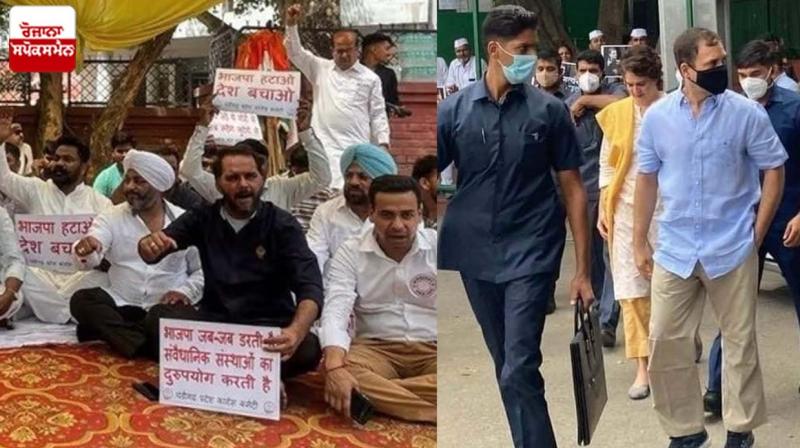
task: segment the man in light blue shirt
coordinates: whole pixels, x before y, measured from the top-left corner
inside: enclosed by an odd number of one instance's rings
[[[676,61],[685,85],[648,109],[636,144],[639,170],[635,194],[634,245],[636,263],[643,276],[652,278],[649,370],[655,410],[666,433],[672,438],[669,448],[696,448],[710,446],[704,426],[702,395],[695,359],[694,336],[702,318],[705,295],[709,297],[723,334],[723,420],[728,431],[726,447],[751,448],[754,442],[753,429],[766,421],[765,401],[755,333],[758,251],[781,199],[786,153],[762,106],[729,90],[724,48],[717,33],[693,27],[677,38],[673,47]],[[646,237],[659,198],[658,231],[654,255]],[[759,183],[759,175],[763,175],[763,188]]]

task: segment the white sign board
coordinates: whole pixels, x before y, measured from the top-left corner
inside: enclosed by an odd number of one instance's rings
[[[49,216],[39,215],[19,214],[15,216],[18,240],[28,266],[43,268],[51,271],[66,272],[75,272],[76,268],[72,253],[72,245],[77,241],[85,236],[91,225],[94,215],[53,215]]]
[[[167,319],[160,319],[160,404],[172,405],[275,420],[280,420],[280,354],[267,352],[262,349],[262,341],[271,335],[281,333],[279,328]]]
[[[266,71],[231,69],[218,69],[215,74],[213,103],[218,109],[226,111],[250,113],[258,115],[285,118],[295,118],[300,95],[300,73],[296,71]]]
[[[209,126],[209,135],[213,136],[215,143],[219,145],[232,146],[241,141],[247,139],[263,140],[263,136],[262,129],[257,115],[248,113],[242,113],[223,111],[219,111],[214,117]]]

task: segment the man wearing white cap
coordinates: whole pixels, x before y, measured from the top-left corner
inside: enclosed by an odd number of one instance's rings
[[[123,161],[124,175],[121,187],[126,201],[95,217],[87,236],[75,243],[73,253],[79,266],[85,270],[98,266],[103,258],[110,262],[109,287],[78,290],[72,297],[70,307],[72,315],[78,322],[78,337],[80,341],[106,340],[115,351],[129,358],[138,355],[146,339],[142,323],[147,314],[147,310],[158,303],[192,305],[198,302],[202,296],[204,281],[199,254],[195,247],[169,254],[156,264],[148,265],[139,256],[137,246],[139,239],[164,228],[185,211],[163,199],[163,194],[173,186],[175,181],[174,169],[160,155],[130,149]]]
[[[630,36],[629,45],[633,46],[640,45],[648,45],[647,32],[644,28],[636,28],[631,31]]]
[[[588,48],[592,50],[600,51],[602,46],[606,44],[602,30],[594,30],[589,33],[589,39],[590,43]]]
[[[476,59],[471,53],[471,49],[467,38],[459,38],[454,41],[454,46],[456,58],[450,63],[445,84],[448,94],[453,93],[476,81],[477,77],[476,68]],[[482,67],[486,66],[482,60]]]

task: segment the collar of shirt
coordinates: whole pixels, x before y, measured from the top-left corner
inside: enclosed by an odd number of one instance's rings
[[[768,92],[768,99],[765,108],[769,107],[773,104],[778,104],[786,102],[785,92],[787,90],[782,88],[775,83],[773,83]]]
[[[332,65],[332,71],[337,71],[341,73],[345,73],[352,72],[359,74],[364,72],[364,70],[370,70],[359,61],[356,61],[352,66],[345,70],[340,69],[334,62]]]
[[[470,98],[472,101],[476,101],[484,99],[497,103],[502,102],[499,100],[495,101],[490,95],[487,87],[485,77],[480,82],[476,82],[470,92]],[[525,96],[525,83],[520,84],[513,84],[503,97],[504,101],[513,95],[518,95]]]
[[[219,210],[220,215],[237,233],[256,217],[262,207],[261,205],[257,206],[256,210],[248,217],[244,219],[233,218],[233,217],[229,215],[220,201]]]
[[[705,98],[701,107],[701,114],[706,112],[706,107],[708,110],[712,110],[723,101],[726,95],[730,93],[735,94],[737,93],[727,90],[722,93],[717,95],[710,95]],[[691,106],[687,97],[682,89],[678,90],[677,91],[679,99],[679,104],[682,109],[685,108],[691,113]]]

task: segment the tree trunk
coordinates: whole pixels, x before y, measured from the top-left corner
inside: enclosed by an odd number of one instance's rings
[[[625,12],[626,0],[600,0],[599,6],[598,25],[598,29],[602,30],[605,37],[605,41],[609,44],[627,44],[629,40],[625,38]]]
[[[539,23],[539,30],[538,34],[539,38],[540,46],[556,50],[561,43],[565,43],[570,46],[574,55],[576,50],[573,43],[564,26],[562,18],[560,14],[560,5],[556,5],[557,0],[495,0],[494,5],[504,5],[513,4],[521,6],[536,13]]]
[[[195,18],[208,28],[208,33],[212,35],[220,29],[224,27],[230,27],[226,23],[211,13],[206,11]]]
[[[105,108],[94,125],[90,139],[90,144],[92,156],[92,167],[97,170],[107,163],[107,158],[110,148],[110,142],[115,132],[122,127],[128,112],[145,78],[147,72],[171,40],[175,27],[162,33],[141,45],[121,76],[112,82],[113,90]]]
[[[40,95],[37,104],[38,124],[33,147],[35,151],[34,157],[39,157],[43,151],[45,142],[49,140],[55,140],[60,136],[63,126],[63,82],[62,73],[40,73]]]

